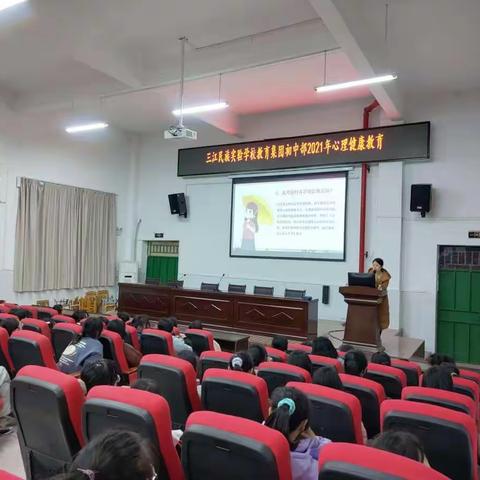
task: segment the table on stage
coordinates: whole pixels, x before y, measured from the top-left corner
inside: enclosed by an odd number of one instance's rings
[[[228,331],[235,331],[261,335],[269,335],[279,334],[301,340],[317,335],[318,300],[300,299],[237,293],[214,292],[191,289],[174,288],[158,285],[119,283],[119,291],[118,310],[127,312],[131,315],[145,314],[157,318],[167,316],[174,316],[182,323],[201,320],[205,326]]]

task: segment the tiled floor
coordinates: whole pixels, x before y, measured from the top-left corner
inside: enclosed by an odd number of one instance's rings
[[[25,473],[21,457],[20,449],[16,432],[9,435],[0,437],[0,468],[25,480]]]

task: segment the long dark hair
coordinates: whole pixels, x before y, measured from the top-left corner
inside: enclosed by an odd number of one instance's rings
[[[265,422],[265,425],[282,433],[290,444],[290,450],[296,449],[297,439],[292,442],[290,440],[290,434],[298,428],[302,422],[309,419],[310,411],[310,407],[309,400],[303,392],[289,387],[278,387],[273,392],[271,398],[272,410],[269,416]]]
[[[248,352],[245,351],[236,353],[232,356],[229,362],[229,369],[237,371],[251,372],[254,367],[254,364],[251,356]]]
[[[95,317],[89,317],[84,321],[82,334],[77,336],[72,342],[74,344],[78,343],[82,338],[89,338],[98,339],[103,331],[104,325],[101,317],[93,318]]]
[[[433,388],[449,391],[453,391],[453,387],[452,370],[444,365],[439,366],[433,366],[424,372],[422,382],[422,387]]]
[[[312,354],[324,356],[336,359],[338,358],[338,353],[331,341],[327,337],[323,336],[319,336],[313,341],[312,348]]]
[[[258,205],[254,202],[248,202],[245,208],[246,210],[249,209],[253,211],[254,215],[253,222],[254,220],[255,227],[255,231],[258,232]]]
[[[347,352],[344,358],[344,365],[345,373],[357,376],[363,376],[368,364],[365,354],[359,350],[352,350]]]
[[[327,387],[343,391],[344,389],[342,382],[335,368],[331,366],[322,366],[315,371],[313,375],[313,383],[317,385],[321,385]]]

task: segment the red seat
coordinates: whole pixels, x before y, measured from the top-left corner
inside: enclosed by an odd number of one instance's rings
[[[400,399],[401,395],[402,389],[407,386],[407,377],[403,371],[394,367],[379,364],[369,363],[365,375],[365,377],[381,384],[384,388],[386,396],[390,398]]]
[[[385,399],[385,394],[383,386],[376,382],[368,379],[347,374],[339,374],[346,392],[351,393],[359,399],[362,409],[362,418],[367,434],[368,438],[372,438],[380,432],[380,405]]]
[[[7,313],[12,309],[8,307],[4,304],[0,304],[0,313]]]
[[[71,317],[64,315],[57,314],[53,316],[52,315],[52,320],[55,324],[59,323],[63,323],[76,324],[75,320]]]
[[[34,306],[24,305],[20,305],[18,308],[29,312],[30,317],[36,319],[38,318],[38,307]]]
[[[173,339],[171,333],[165,331],[153,329],[144,329],[141,336],[141,350],[144,355],[151,354],[162,354],[175,356],[175,352],[173,346]]]
[[[257,375],[265,380],[267,384],[269,393],[270,396],[275,389],[275,388],[286,385],[289,381],[294,381],[311,383],[311,374],[304,369],[293,365],[280,363],[281,362],[263,362],[258,366]]]
[[[8,313],[0,313],[0,320],[3,319],[13,318],[14,319],[18,321],[19,321],[19,318],[15,315]]]
[[[9,352],[14,365],[15,370],[19,371],[23,367],[27,365],[36,365],[51,368],[57,371],[57,366],[55,360],[52,345],[47,337],[39,333],[26,330],[18,330],[13,333],[9,339]]]
[[[431,466],[453,480],[477,480],[477,432],[475,420],[469,415],[434,405],[429,405],[415,402],[400,400],[386,400],[381,407],[382,430],[394,429],[399,430],[407,430],[416,435],[424,446],[426,455]]]
[[[151,442],[158,455],[158,462],[155,466],[158,479],[183,480],[184,476],[179,459],[172,441],[170,412],[168,404],[162,396],[149,392],[129,388],[106,386],[96,386],[90,390],[83,408],[83,430],[87,441],[98,435],[114,429],[125,429],[134,431]]]
[[[22,330],[28,330],[33,331],[41,334],[45,336],[51,341],[51,334],[49,325],[45,321],[32,318],[25,318],[22,322]]]
[[[0,327],[0,366],[3,366],[7,371],[7,372],[11,378],[15,371],[14,366],[9,351],[8,346],[8,342],[9,338],[8,333],[4,328]]]
[[[287,350],[289,353],[293,351],[298,350],[302,351],[308,354],[312,354],[312,347],[307,345],[305,345],[298,343],[288,342]]]
[[[422,370],[419,364],[414,362],[405,360],[397,359],[391,359],[391,366],[402,370],[405,374],[407,378],[407,386],[419,386],[419,380],[422,374]]]
[[[477,417],[478,405],[472,399],[465,395],[458,393],[431,388],[421,387],[405,387],[402,392],[402,400],[407,400],[431,404],[436,405],[469,414],[476,419]]]
[[[48,478],[63,471],[71,462],[74,456],[84,444],[81,426],[81,411],[84,401],[84,395],[78,381],[73,377],[49,368],[31,365],[23,368],[18,372],[11,385],[12,408],[19,425],[18,432],[25,469],[28,478]]]
[[[322,448],[319,458],[319,480],[384,480],[388,479],[405,480],[449,480],[445,476],[417,461],[385,451],[366,446],[342,443],[330,443]]]
[[[268,357],[270,357],[272,362],[273,361],[278,362],[282,362],[286,363],[288,358],[288,357],[287,353],[281,350],[271,347],[265,347]]]
[[[202,352],[214,350],[214,338],[212,333],[208,331],[200,329],[187,329],[185,332],[185,337],[191,340],[191,344],[192,348],[197,355],[201,355]]]
[[[289,382],[287,386],[300,390],[309,398],[311,406],[309,424],[316,435],[324,437],[337,442],[345,442],[363,444],[362,427],[362,409],[359,401],[354,395],[342,391],[319,385],[296,382]]]
[[[314,371],[319,368],[325,366],[332,366],[336,369],[337,373],[343,373],[344,369],[343,365],[339,360],[329,357],[317,355],[310,354],[309,357],[312,363],[313,372]]]
[[[267,418],[269,411],[269,400],[267,384],[263,379],[249,373],[229,370],[211,368],[205,373],[202,383],[202,405],[205,410],[241,417],[260,422],[262,422]]]
[[[210,368],[215,368],[228,369],[230,360],[233,354],[229,352],[205,351],[200,356],[198,370],[198,376],[201,380],[206,370]]]
[[[136,349],[137,351],[141,352],[141,349],[140,342],[136,328],[129,325],[125,325],[126,333],[126,341]]]
[[[21,478],[7,472],[3,470],[0,470],[0,480],[22,480]]]
[[[454,391],[461,394],[466,395],[473,399],[478,406],[480,394],[480,388],[477,383],[473,380],[456,376],[453,376],[453,387]]]
[[[103,346],[103,354],[104,358],[111,359],[116,363],[118,370],[122,376],[124,384],[128,384],[136,379],[136,374],[137,368],[130,368],[125,354],[124,346],[124,342],[122,338],[118,333],[104,329],[99,339]]]
[[[467,369],[459,369],[459,373],[460,377],[472,380],[475,381],[480,387],[480,373],[478,372]]]
[[[288,442],[281,433],[251,420],[236,417],[213,412],[194,412],[188,419],[185,432],[182,438],[182,462],[185,472],[186,478],[194,480],[200,479],[217,480],[222,480],[226,478],[291,480],[290,450]]]
[[[73,324],[69,323],[61,322],[54,325],[51,333],[52,337],[52,343],[55,355],[56,360],[58,361],[66,348],[77,336],[81,336],[83,330],[81,326],[74,323]]]
[[[41,319],[47,321],[51,320],[52,317],[57,315],[58,313],[55,309],[48,307],[44,307],[38,306],[37,308],[36,306],[37,313],[37,317],[35,318]]]
[[[194,411],[200,410],[201,406],[199,397],[197,392],[196,373],[192,365],[188,361],[168,355],[152,354],[143,357],[138,369],[138,378],[149,378],[157,381],[160,388],[160,393],[168,403],[170,407],[170,411],[174,429],[183,429],[185,425],[187,417]]]

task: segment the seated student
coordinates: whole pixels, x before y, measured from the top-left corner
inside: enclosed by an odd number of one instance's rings
[[[351,350],[346,353],[344,360],[344,367],[345,373],[352,375],[359,376],[364,376],[366,370],[368,362],[364,353],[358,350]]]
[[[194,351],[188,350],[181,350],[177,355],[178,358],[188,361],[193,367],[195,371],[196,373],[197,371],[199,358],[195,353]]]
[[[18,320],[15,318],[11,317],[3,319],[0,319],[0,327],[3,327],[7,332],[9,337],[16,330],[20,328],[20,324]]]
[[[236,353],[232,356],[229,362],[229,369],[231,370],[243,372],[250,373],[254,374],[254,363],[251,356],[248,352],[244,351]]]
[[[426,370],[423,375],[422,384],[423,387],[433,388],[443,390],[449,391],[453,391],[453,384],[452,373],[448,366],[440,365],[441,366],[435,365]]]
[[[312,348],[312,355],[318,355],[328,357],[336,359],[338,358],[338,353],[331,341],[327,337],[323,336],[319,336],[313,341]]]
[[[264,424],[281,432],[289,442],[291,455],[292,480],[318,480],[318,459],[321,448],[331,441],[315,435],[309,426],[310,404],[308,399],[304,393],[289,387],[278,387],[272,392],[270,414]]]
[[[14,308],[10,310],[9,313],[10,314],[14,315],[21,321],[26,318],[29,318],[30,316],[30,312],[26,310],[19,308]]]
[[[173,331],[174,325],[172,321],[168,318],[161,318],[158,322],[157,329],[168,332],[172,334],[173,341],[173,345],[174,349],[177,354],[184,350],[188,350],[192,351],[191,346],[187,345],[183,339],[178,336],[173,335]]]
[[[307,353],[303,351],[293,351],[288,355],[287,363],[304,369],[312,375],[312,363]]]
[[[344,389],[342,382],[339,376],[337,371],[334,367],[330,366],[322,366],[315,371],[313,375],[312,383],[343,391]]]
[[[443,363],[448,363],[455,364],[455,363],[454,359],[450,356],[438,353],[434,353],[429,356],[428,361],[428,362],[431,366],[440,365]]]
[[[87,363],[81,370],[80,378],[85,385],[87,393],[93,386],[106,385],[115,386],[119,384],[121,379],[116,365],[114,361],[107,359],[103,359]]]
[[[98,318],[89,317],[84,323],[82,336],[71,342],[66,348],[62,354],[57,364],[59,369],[63,372],[68,374],[80,371],[86,363],[94,362],[103,358],[103,348],[102,343],[98,340],[103,329],[103,322]]]
[[[288,338],[284,336],[279,335],[275,335],[272,339],[271,346],[273,348],[286,352],[288,348]]]
[[[260,344],[252,344],[248,349],[247,351],[250,355],[253,361],[254,367],[255,368],[257,368],[260,363],[267,361],[268,357],[266,350],[264,346]]]
[[[130,322],[130,315],[128,313],[124,312],[118,312],[116,316],[126,324],[129,320]]]
[[[191,322],[188,327],[190,329],[203,329],[203,325],[201,321],[199,320],[195,320]],[[214,351],[222,351],[220,345],[214,339],[213,341]]]
[[[76,323],[80,323],[80,322],[88,317],[88,313],[86,311],[82,310],[75,310],[72,314],[71,316],[74,320]]]
[[[63,309],[63,305],[59,304],[55,304],[52,308],[56,311],[58,315],[62,315]]]
[[[349,351],[354,350],[354,348],[353,346],[348,344],[342,343],[338,349],[337,351],[344,352],[346,352],[345,353]]]
[[[387,366],[391,366],[391,359],[389,355],[385,352],[375,352],[372,356],[370,362],[373,363]]]
[[[419,439],[412,433],[405,431],[388,430],[381,433],[373,439],[370,445],[371,447],[386,451],[409,458],[416,461],[429,465],[424,449]]]
[[[66,480],[149,480],[157,477],[154,467],[155,458],[153,449],[149,442],[136,433],[126,430],[111,430],[92,439],[76,456],[67,473],[55,478]]]
[[[144,315],[138,315],[133,318],[131,325],[136,328],[139,338],[139,340],[144,329],[149,328],[151,327],[150,320],[148,316]]]
[[[107,326],[107,330],[112,331],[118,333],[123,340],[123,346],[125,355],[129,368],[137,367],[140,363],[142,356],[141,352],[140,352],[131,345],[125,342],[126,336],[126,332],[125,323],[121,320],[111,320]]]

